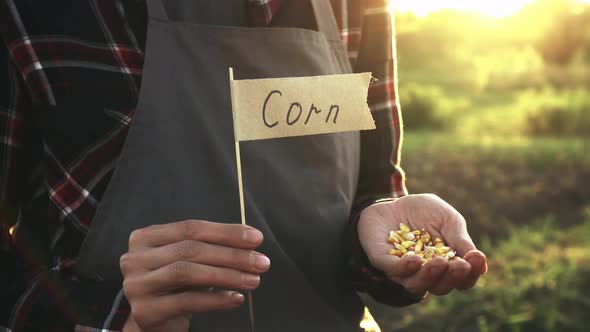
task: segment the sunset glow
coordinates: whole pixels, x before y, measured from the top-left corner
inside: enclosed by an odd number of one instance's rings
[[[512,0],[508,1],[504,0],[486,1],[462,0],[390,0],[392,8],[399,12],[411,12],[419,17],[423,17],[433,12],[445,9],[472,12],[492,17],[501,18],[515,14],[528,4],[536,0]],[[581,2],[590,3],[590,0],[578,0]]]

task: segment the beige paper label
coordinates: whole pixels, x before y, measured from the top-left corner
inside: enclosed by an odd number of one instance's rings
[[[241,141],[316,134],[361,130],[375,129],[374,122],[367,105],[368,88],[371,77],[370,73],[301,77],[247,80],[232,80],[232,101],[234,117],[236,140]]]

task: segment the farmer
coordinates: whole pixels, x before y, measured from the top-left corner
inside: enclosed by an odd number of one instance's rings
[[[192,0],[66,1],[0,0],[0,29],[4,43],[0,51],[0,157],[3,241],[10,241],[16,264],[8,267],[10,278],[2,287],[1,325],[13,331],[251,331],[248,291],[251,291],[255,331],[358,331],[363,308],[356,291],[368,292],[379,301],[396,306],[416,304],[429,292],[439,295],[472,287],[486,268],[486,258],[472,243],[460,213],[434,195],[406,195],[400,162],[401,122],[396,96],[391,17],[386,0]],[[377,130],[245,142],[242,147],[247,227],[239,224],[240,217],[227,67],[234,67],[236,79],[308,76],[370,71],[377,80],[369,90],[369,103]],[[440,236],[464,258],[448,262],[440,257],[423,266],[420,258],[388,256],[387,234],[402,222]]]

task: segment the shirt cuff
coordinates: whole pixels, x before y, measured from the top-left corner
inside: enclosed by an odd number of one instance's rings
[[[352,244],[352,250],[350,260],[350,264],[351,278],[353,286],[357,291],[367,293],[373,297],[378,302],[398,307],[408,306],[420,302],[426,297],[427,293],[419,295],[414,294],[408,291],[401,285],[392,281],[381,271],[373,267],[370,262],[360,243],[357,228],[361,212],[366,208],[374,204],[396,200],[396,198],[384,198],[366,201],[356,206],[351,215],[350,222],[350,233]]]

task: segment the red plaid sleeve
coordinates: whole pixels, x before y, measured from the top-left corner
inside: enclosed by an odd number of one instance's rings
[[[61,152],[62,160],[55,159],[46,124],[51,118],[41,111],[51,110],[57,99],[76,95],[86,87],[71,84],[69,78],[76,76],[78,70],[88,77],[89,69],[65,69],[60,61],[67,57],[90,58],[108,65],[122,52],[109,53],[110,48],[98,47],[92,43],[83,43],[75,38],[67,38],[64,31],[58,38],[49,28],[52,16],[45,9],[65,9],[26,1],[0,1],[0,104],[0,267],[0,331],[73,331],[80,328],[95,327],[102,331],[119,330],[129,312],[127,303],[122,295],[120,282],[109,283],[96,280],[84,280],[72,273],[71,262],[66,258],[73,256],[85,233],[71,231],[72,227],[65,227],[68,216],[59,217],[59,206],[52,203],[72,196],[66,189],[57,193],[60,184],[51,187],[51,180],[45,177],[57,169],[64,178],[91,182],[102,173],[76,174],[61,166],[73,164],[70,160],[91,160],[94,167],[98,161],[90,154],[84,154],[85,159],[75,152],[71,156]],[[136,71],[124,69],[108,77],[108,84],[133,82]],[[79,19],[76,32],[85,32],[87,36],[101,38],[92,29],[101,29],[96,21]],[[117,89],[123,96],[122,107],[113,109],[118,110],[129,104],[134,104],[133,91]],[[82,14],[93,15],[94,11],[80,9],[85,4],[81,2],[71,9],[76,15]],[[77,208],[72,218],[88,217],[87,209]],[[113,160],[118,154],[117,146],[109,141],[104,146],[113,147]],[[110,22],[120,17],[103,10],[100,17],[115,17]],[[73,127],[64,122],[61,135]],[[126,117],[121,117],[120,123],[120,127],[126,128]],[[79,144],[86,138],[79,134],[75,141]],[[88,189],[85,196],[92,197],[97,193]],[[103,2],[111,9],[116,8],[113,2]],[[53,70],[45,70],[44,65],[52,63]],[[59,242],[66,243],[58,250],[54,250]],[[70,45],[59,44],[67,40],[71,41]],[[90,49],[95,52],[75,52]],[[57,82],[55,77],[67,77]],[[91,115],[92,111],[89,107],[86,115]],[[106,114],[101,107],[98,114]],[[63,257],[55,253],[71,254]],[[98,85],[98,81],[88,79]]]
[[[368,293],[379,302],[397,306],[404,306],[419,302],[424,297],[414,295],[408,292],[401,286],[392,282],[380,271],[372,267],[359,242],[357,230],[357,224],[361,211],[368,206],[384,200],[392,200],[407,194],[404,173],[400,166],[400,159],[402,135],[402,123],[397,90],[395,39],[393,17],[387,0],[365,0],[355,6],[361,17],[352,19],[351,27],[356,22],[360,29],[343,29],[351,60],[355,65],[355,72],[372,72],[376,81],[370,85],[368,103],[376,124],[376,130],[361,132],[361,164],[359,184],[355,203],[351,216],[351,234],[353,246],[351,258],[352,280],[356,289]],[[355,5],[352,0],[348,8]]]

